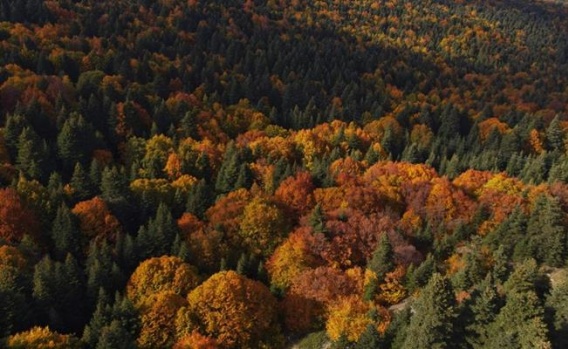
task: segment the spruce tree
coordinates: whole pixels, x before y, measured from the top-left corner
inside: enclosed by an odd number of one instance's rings
[[[414,314],[411,319],[402,348],[415,349],[450,348],[453,346],[454,327],[454,321],[456,317],[456,303],[453,289],[449,280],[437,273],[435,273],[422,291],[419,298],[413,306]]]
[[[205,180],[201,179],[198,183],[191,187],[188,195],[186,207],[187,212],[189,212],[195,215],[200,219],[204,219],[206,210],[213,204],[214,200],[214,196],[212,191]]]
[[[141,227],[138,234],[136,241],[137,250],[139,258],[144,259],[151,257],[162,256],[170,253],[173,243],[178,232],[177,226],[167,205],[160,203],[157,210],[155,217],[150,219],[146,227]]]
[[[86,200],[90,198],[94,195],[94,187],[88,174],[80,163],[76,163],[74,169],[70,182],[72,190],[74,203]]]
[[[68,207],[64,204],[61,204],[58,209],[52,226],[51,235],[53,243],[53,254],[55,259],[63,262],[68,252],[76,258],[80,258],[82,255],[83,238],[76,216],[72,214]]]
[[[45,182],[53,168],[50,162],[50,154],[46,142],[40,139],[33,129],[26,127],[23,130],[18,139],[16,164],[17,162],[17,168],[24,173],[27,177]]]
[[[392,246],[388,237],[387,233],[383,233],[374,252],[370,261],[369,262],[367,267],[375,273],[380,283],[383,280],[387,272],[391,271],[394,266],[394,252]]]
[[[564,279],[552,288],[550,295],[546,299],[546,306],[547,320],[551,333],[550,337],[552,342],[553,348],[568,348],[568,281]],[[566,272],[564,271],[562,276],[566,278]]]

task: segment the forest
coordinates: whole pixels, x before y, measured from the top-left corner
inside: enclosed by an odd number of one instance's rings
[[[568,6],[561,1],[466,0],[0,0],[0,348],[131,349],[332,348],[455,349],[549,349],[568,348]]]

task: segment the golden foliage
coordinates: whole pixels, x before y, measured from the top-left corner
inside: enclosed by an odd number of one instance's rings
[[[79,340],[71,335],[63,335],[56,332],[52,331],[47,327],[34,327],[27,331],[15,334],[9,337],[6,344],[8,349],[27,349],[31,348],[38,349],[78,349],[82,347]]]
[[[180,258],[171,256],[162,256],[148,259],[140,264],[129,279],[126,290],[128,298],[132,301],[135,306],[142,307],[149,305],[152,301],[151,297],[160,292],[170,292],[184,297],[199,284],[200,280],[197,274],[197,269],[188,264],[183,262]]]
[[[368,325],[372,323],[371,319],[367,315],[367,313],[370,309],[369,304],[364,302],[359,296],[349,296],[340,298],[337,302],[330,304],[327,309],[328,315],[326,323],[326,330],[330,339],[337,341],[341,336],[345,336],[350,342],[356,342],[364,331]]]
[[[197,320],[199,332],[205,335],[217,339],[220,348],[254,348],[271,334],[277,333],[276,320],[276,301],[266,286],[259,282],[248,279],[232,271],[216,273],[188,295],[188,307],[190,314]]]

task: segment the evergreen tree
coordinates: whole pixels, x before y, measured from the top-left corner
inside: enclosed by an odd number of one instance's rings
[[[94,196],[94,187],[89,176],[80,163],[76,163],[74,169],[70,182],[72,190],[73,196],[73,202],[75,203],[86,200]]]
[[[57,137],[57,141],[58,153],[63,163],[63,166],[66,173],[71,173],[76,163],[86,164],[92,151],[96,146],[94,132],[90,124],[87,123],[82,116],[76,113],[72,113],[64,123]]]
[[[411,348],[416,349],[425,348],[449,348],[453,347],[454,326],[454,321],[456,317],[456,303],[454,294],[450,281],[436,272],[422,291],[420,296],[413,307],[415,312],[410,321],[406,338],[401,348]]]
[[[206,210],[214,203],[214,199],[213,192],[204,179],[200,179],[198,183],[191,187],[188,195],[186,207],[187,212],[189,212],[195,215],[200,219],[204,219]]]
[[[566,230],[564,226],[564,215],[560,206],[557,200],[541,195],[536,202],[527,224],[528,248],[535,258],[552,266],[559,267],[564,265],[566,260],[567,252]]]
[[[149,221],[146,228],[142,227],[141,228],[136,239],[136,244],[139,258],[144,259],[151,257],[161,256],[170,253],[172,245],[178,232],[177,226],[167,205],[161,203],[158,207],[155,217]]]
[[[391,244],[387,234],[383,233],[373,254],[369,262],[367,267],[375,273],[379,282],[383,280],[387,272],[391,271],[394,266],[394,252]]]
[[[227,148],[220,168],[218,173],[216,182],[215,187],[218,193],[225,194],[235,189],[235,185],[239,179],[239,175],[241,163],[241,159],[240,158],[237,150],[233,143],[230,143]]]
[[[563,153],[565,149],[564,138],[564,133],[561,126],[560,122],[561,122],[559,115],[556,115],[554,119],[551,122],[546,130],[546,138],[548,149],[552,151],[556,150]]]
[[[397,313],[393,314],[393,319],[385,334],[385,342],[390,345],[385,346],[394,349],[401,349],[405,343],[405,340],[408,335],[409,324],[411,320],[412,314],[411,306],[408,306],[403,309]]]
[[[234,189],[244,188],[247,189],[252,185],[253,181],[253,175],[248,165],[249,164],[244,163],[239,166],[239,170],[237,179],[234,185]]]
[[[436,270],[435,262],[434,257],[430,254],[414,271],[413,273],[407,273],[407,281],[406,286],[410,292],[425,285]]]
[[[4,137],[7,148],[11,159],[16,159],[18,153],[19,145],[18,145],[20,136],[25,128],[29,128],[29,124],[22,114],[10,114],[6,116],[6,121],[4,129]]]
[[[321,205],[318,203],[314,208],[309,218],[309,221],[310,225],[315,233],[325,233],[326,229],[325,225],[326,219],[322,209]]]
[[[90,245],[85,267],[87,279],[86,285],[87,295],[90,305],[94,305],[97,299],[98,294],[101,289],[108,293],[111,293],[121,288],[124,283],[125,279],[120,269],[113,260],[113,251],[106,241],[101,243],[93,241]]]
[[[507,299],[505,304],[489,328],[488,333],[488,338],[484,348],[494,349],[501,348],[519,348],[523,349],[536,348],[552,348],[548,338],[548,333],[544,319],[544,311],[536,293],[532,290],[513,289],[507,295]]]
[[[553,348],[568,348],[568,282],[564,279],[552,288],[550,295],[546,299],[546,309],[547,321],[549,325],[551,337],[550,335]],[[566,272],[561,276],[566,277]]]
[[[95,348],[99,340],[102,328],[108,323],[111,316],[111,308],[107,294],[105,293],[103,289],[100,289],[98,294],[96,306],[94,311],[89,322],[85,327],[83,331],[82,340],[89,348]]]
[[[466,326],[466,339],[472,348],[484,348],[488,337],[488,327],[494,320],[499,311],[501,303],[494,284],[491,274],[488,274],[484,281],[478,285],[476,289],[472,294],[472,303],[470,307],[472,319]]]
[[[53,242],[53,254],[56,260],[63,261],[68,253],[79,259],[82,254],[83,239],[77,219],[65,204],[61,204],[58,209],[52,226],[51,235]]]
[[[95,349],[134,349],[138,348],[134,339],[130,334],[121,324],[119,320],[112,320],[110,325],[106,326],[102,329]]]
[[[84,285],[82,272],[74,258],[68,253],[64,263],[58,262],[53,262],[48,256],[41,260],[35,267],[33,279],[33,297],[41,312],[38,317],[52,328],[58,331],[77,331],[83,327],[85,319],[84,308]]]
[[[0,265],[0,338],[4,338],[13,333],[25,329],[29,324],[30,319],[29,317],[30,313],[29,301],[25,291],[28,286],[28,277],[24,275],[23,271],[6,265]]]
[[[53,168],[50,163],[50,158],[49,150],[46,143],[40,139],[33,129],[26,127],[22,131],[18,139],[17,152],[17,157],[16,161],[18,169],[24,173],[27,177],[45,182]]]

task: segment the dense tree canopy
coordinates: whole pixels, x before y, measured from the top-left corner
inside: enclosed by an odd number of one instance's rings
[[[566,346],[566,265],[568,257],[568,11],[565,1],[308,0],[256,1],[147,0],[85,1],[0,0],[0,347],[171,348],[282,348],[298,344],[300,348],[562,348]]]

